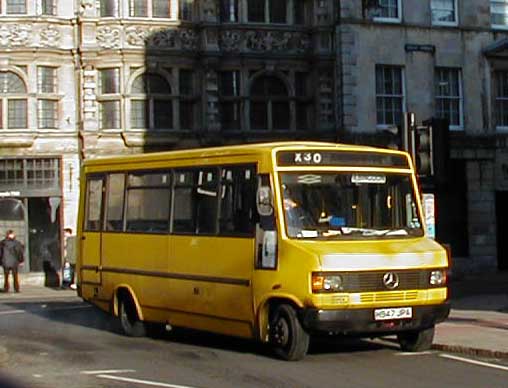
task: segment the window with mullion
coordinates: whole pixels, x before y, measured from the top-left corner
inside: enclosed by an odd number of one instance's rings
[[[494,75],[495,84],[495,105],[496,123],[496,127],[505,129],[508,128],[508,71],[496,71]]]
[[[41,14],[44,15],[52,16],[56,15],[56,0],[41,0]]]
[[[251,129],[258,130],[290,130],[290,115],[289,98],[286,86],[279,78],[271,76],[261,76],[253,81],[251,88],[250,115],[250,119]]]
[[[100,7],[99,12],[101,17],[114,17],[118,16],[118,0],[100,0]]]
[[[26,0],[6,0],[6,13],[9,14],[26,14],[27,10],[26,4]]]
[[[180,0],[179,3],[179,17],[181,20],[192,21],[193,15],[193,5],[194,1],[192,0]]]
[[[374,15],[375,19],[379,19],[385,21],[401,21],[401,0],[377,0],[377,7],[374,7]]]
[[[37,69],[37,77],[38,93],[57,93],[57,70],[55,67],[43,66],[39,66]]]
[[[152,16],[156,18],[169,18],[170,16],[170,0],[152,0]]]
[[[289,5],[295,5],[298,0],[248,0],[248,9],[247,16],[249,22],[260,23],[267,23],[284,24],[289,23],[287,12]],[[301,18],[301,16],[299,12],[295,17]],[[300,7],[294,9],[300,11]],[[300,22],[300,20],[295,22]]]
[[[147,1],[149,0],[129,0],[129,16],[134,17],[147,17],[148,15],[148,10]]]
[[[223,23],[235,23],[239,21],[239,15],[238,0],[220,0],[220,18]]]
[[[462,113],[462,97],[461,74],[460,69],[450,68],[437,68],[435,74],[435,85],[436,107],[436,116],[440,118],[448,118],[451,127],[461,128],[463,124]]]
[[[376,99],[377,125],[381,126],[400,125],[402,120],[403,103],[404,99],[402,69],[402,67],[377,65],[376,68]]]
[[[27,128],[27,99],[8,99],[7,116],[7,128],[12,129],[22,129]]]
[[[219,108],[221,125],[224,130],[241,130],[241,107],[240,72],[235,70],[230,71],[223,71],[219,73],[219,96],[220,104]]]
[[[58,100],[46,99],[39,99],[37,109],[38,127],[42,129],[57,129],[58,104]]]
[[[444,24],[448,25],[457,23],[456,14],[456,0],[431,0],[432,24]]]
[[[491,0],[490,4],[491,16],[491,24],[499,27],[508,28],[508,0]]]

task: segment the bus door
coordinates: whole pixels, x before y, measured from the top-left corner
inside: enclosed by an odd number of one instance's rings
[[[84,289],[92,290],[93,296],[96,296],[102,283],[101,275],[102,255],[102,231],[104,210],[105,176],[90,176],[86,181],[85,217],[82,236],[81,247],[81,283]]]

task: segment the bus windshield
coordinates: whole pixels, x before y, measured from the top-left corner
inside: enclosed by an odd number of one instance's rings
[[[281,173],[280,178],[286,228],[289,238],[342,239],[370,239],[416,237],[424,234],[418,211],[410,174],[382,173],[313,173]]]

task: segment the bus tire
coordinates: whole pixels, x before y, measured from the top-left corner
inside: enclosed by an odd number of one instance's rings
[[[295,309],[291,306],[287,304],[281,304],[276,307],[270,320],[270,342],[273,347],[275,354],[282,359],[289,361],[294,361],[302,359],[306,354],[309,346],[310,338],[309,334],[304,330],[297,316]]]
[[[139,318],[134,304],[132,300],[128,297],[124,295],[120,298],[119,303],[119,313],[120,323],[123,331],[125,335],[132,337],[142,337],[146,336],[146,329],[144,324]]]
[[[409,352],[416,352],[425,351],[431,349],[433,341],[435,329],[433,325],[432,327],[425,329],[419,330],[400,333],[397,335],[398,341],[402,350]]]

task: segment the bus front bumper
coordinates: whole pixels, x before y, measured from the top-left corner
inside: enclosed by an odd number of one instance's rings
[[[430,327],[437,323],[444,321],[448,317],[450,310],[450,305],[449,302],[437,305],[412,306],[412,317],[408,319],[374,320],[374,308],[362,309],[323,310],[315,309],[304,309],[300,316],[303,327],[308,331],[312,333],[344,334],[345,335],[383,335],[401,331],[422,329]]]

